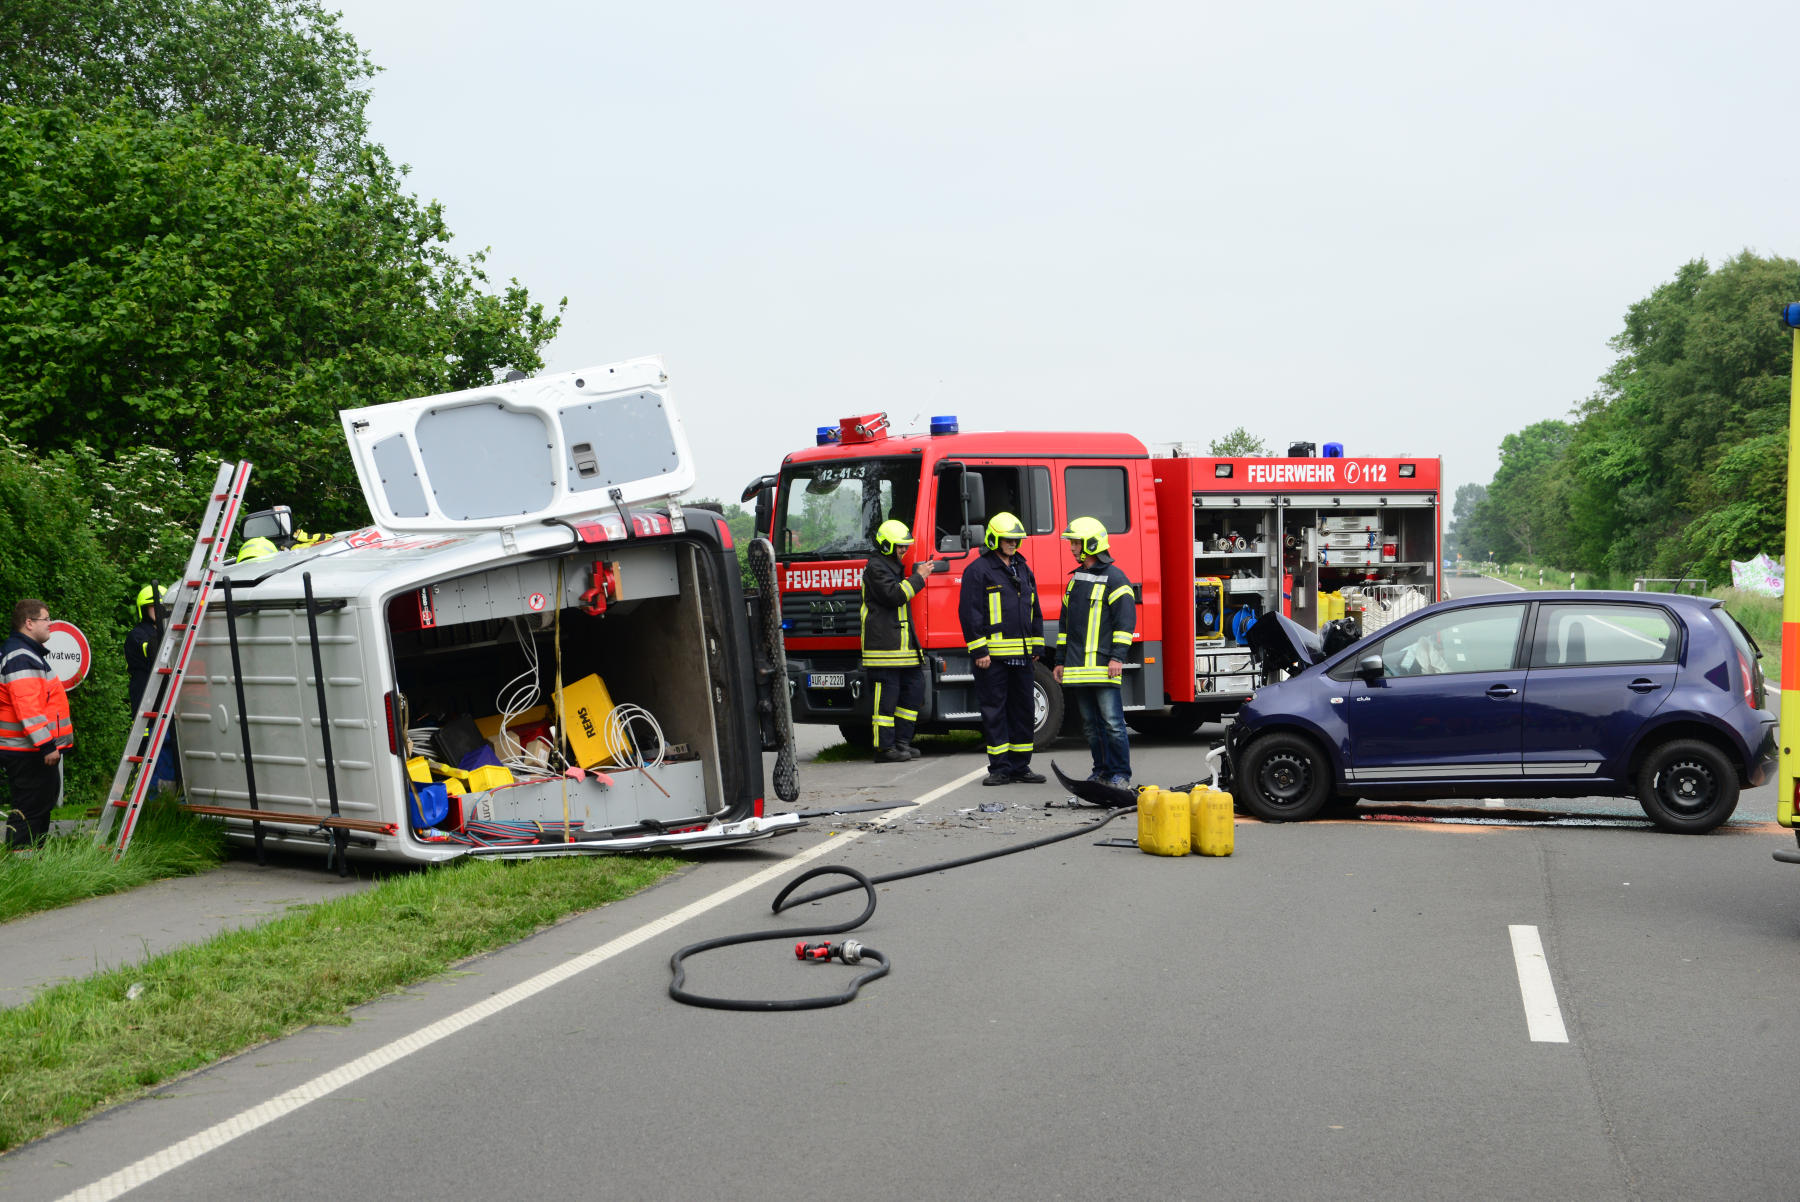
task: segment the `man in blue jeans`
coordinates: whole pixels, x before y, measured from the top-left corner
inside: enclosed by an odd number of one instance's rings
[[[1132,787],[1129,739],[1123,711],[1121,677],[1135,634],[1135,599],[1131,582],[1108,554],[1108,533],[1103,524],[1093,517],[1076,517],[1063,534],[1077,562],[1065,591],[1054,675],[1079,706],[1094,765],[1089,779],[1124,788]]]

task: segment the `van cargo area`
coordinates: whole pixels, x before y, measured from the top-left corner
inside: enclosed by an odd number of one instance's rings
[[[611,552],[601,563],[617,596],[599,616],[583,611],[580,595],[590,587],[594,559],[569,557],[490,569],[431,586],[431,627],[421,627],[423,607],[417,592],[397,594],[386,606],[401,713],[416,754],[429,751],[422,740],[457,716],[480,718],[519,712],[546,705],[555,763],[534,773],[528,739],[493,737],[494,754],[523,782],[463,795],[463,815],[485,823],[553,825],[558,839],[569,829],[611,833],[710,816],[720,811],[716,799],[736,792],[746,782],[726,779],[736,761],[720,761],[720,733],[704,612],[719,605],[697,568],[692,547],[660,546]],[[560,774],[565,767],[599,770],[611,784]],[[450,837],[480,845],[484,835],[452,829]],[[567,686],[561,707],[554,703],[558,675]],[[605,738],[608,721],[625,737]],[[598,687],[573,687],[592,677]]]

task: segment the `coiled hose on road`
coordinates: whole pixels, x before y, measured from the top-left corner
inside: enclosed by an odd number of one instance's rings
[[[855,999],[862,985],[886,975],[892,965],[885,954],[851,940],[824,948],[805,945],[805,936],[844,934],[862,925],[874,914],[877,902],[875,886],[1019,853],[1097,831],[1123,814],[1136,812],[1130,807],[1112,809],[1097,822],[1084,824],[1054,835],[982,853],[871,877],[849,866],[827,865],[811,868],[783,886],[770,905],[773,913],[861,888],[867,896],[863,913],[844,923],[801,930],[775,929],[712,938],[685,946],[672,955],[670,996],[679,1002],[699,1007],[744,1011],[793,1011],[841,1005]],[[723,947],[759,941],[800,938],[797,951],[801,958],[819,961],[834,959],[853,964],[872,959],[878,966],[859,974],[838,994],[792,999],[738,999],[697,994],[685,989],[685,960],[693,955]],[[794,890],[806,882],[825,874],[851,877],[852,881],[789,900]]]

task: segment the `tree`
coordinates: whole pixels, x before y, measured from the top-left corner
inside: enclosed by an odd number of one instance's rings
[[[1627,312],[1623,330],[1609,343],[1619,355],[1592,396],[1577,407],[1575,423],[1540,423],[1506,438],[1502,465],[1487,495],[1457,527],[1459,538],[1491,541],[1503,557],[1528,556],[1575,568],[1621,575],[1646,571],[1725,577],[1727,559],[1742,559],[1781,543],[1785,532],[1784,477],[1792,342],[1775,321],[1779,306],[1800,294],[1800,262],[1742,252],[1713,271],[1704,260],[1693,260]]]
[[[309,182],[294,164],[217,135],[203,118],[183,115],[160,121],[121,103],[94,116],[0,106],[0,280],[0,422],[40,451],[86,444],[108,457],[148,444],[169,448],[183,461],[247,458],[257,464],[249,505],[289,502],[303,525],[318,530],[361,524],[367,516],[343,441],[337,410],[487,384],[503,367],[534,371],[560,323],[514,282],[498,295],[487,291],[479,256],[465,262],[451,255],[441,208],[419,205],[367,156],[359,178]]]
[[[1253,435],[1240,425],[1218,439],[1212,440],[1209,445],[1209,454],[1213,456],[1227,457],[1265,456],[1271,454],[1271,449],[1260,437]]]
[[[328,175],[358,170],[367,149],[367,85],[378,69],[317,0],[11,0],[0,8],[0,104],[42,109],[65,108],[91,117],[121,98],[154,118],[198,113],[222,136],[297,163],[310,158]]]
[[[1478,509],[1486,499],[1487,487],[1477,483],[1466,483],[1458,487],[1454,496],[1452,515],[1452,526],[1446,540],[1450,548],[1467,558],[1485,558],[1485,548],[1478,552],[1474,543],[1469,541],[1469,536],[1476,533],[1478,529],[1476,515]]]
[[[1563,457],[1574,431],[1568,423],[1548,419],[1502,439],[1500,465],[1485,497],[1483,518],[1496,558],[1530,560],[1555,554],[1554,537],[1559,521],[1556,501]]]
[[[1782,478],[1792,345],[1775,320],[1779,305],[1800,294],[1800,262],[1745,251],[1711,271],[1705,260],[1693,260],[1627,312],[1624,329],[1610,344],[1621,354],[1585,407],[1574,460],[1579,479],[1573,515],[1587,557],[1601,556],[1616,572],[1652,568],[1663,574],[1688,569],[1721,579],[1727,558],[1745,558],[1780,538],[1786,522],[1782,493],[1766,484]]]

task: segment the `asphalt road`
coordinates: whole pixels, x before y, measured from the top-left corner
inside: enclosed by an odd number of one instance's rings
[[[254,1051],[0,1160],[0,1197],[116,1197],[203,1199],[243,1196],[730,1198],[1754,1199],[1800,1194],[1800,1154],[1788,1118],[1795,1092],[1781,1033],[1800,969],[1800,870],[1769,858],[1793,837],[1747,815],[1704,838],[1661,834],[1634,820],[1631,802],[1593,801],[1586,812],[1619,825],[1508,825],[1517,809],[1471,815],[1467,807],[1366,808],[1350,820],[1279,826],[1240,820],[1231,859],[1162,859],[1095,841],[1135,833],[1131,817],[1045,848],[880,887],[877,913],[854,935],[891,956],[894,970],[846,1007],[746,1014],[681,1006],[667,996],[672,951],[725,932],[782,928],[784,938],[690,960],[690,988],[744,998],[806,997],[839,989],[856,970],[796,963],[791,942],[860,908],[843,897],[772,917],[767,904],[803,857],[886,873],[1083,827],[1097,816],[1063,807],[1053,786],[981,788],[978,755],[933,754],[909,766],[805,765],[801,808],[931,798],[920,807],[825,821],[775,844],[716,855],[655,889],[468,964],[463,972],[361,1009],[347,1027],[313,1029]],[[1197,741],[1135,743],[1137,779],[1172,784],[1196,777],[1210,729]],[[1066,741],[1052,753],[1065,769],[1081,767],[1086,748]]]

